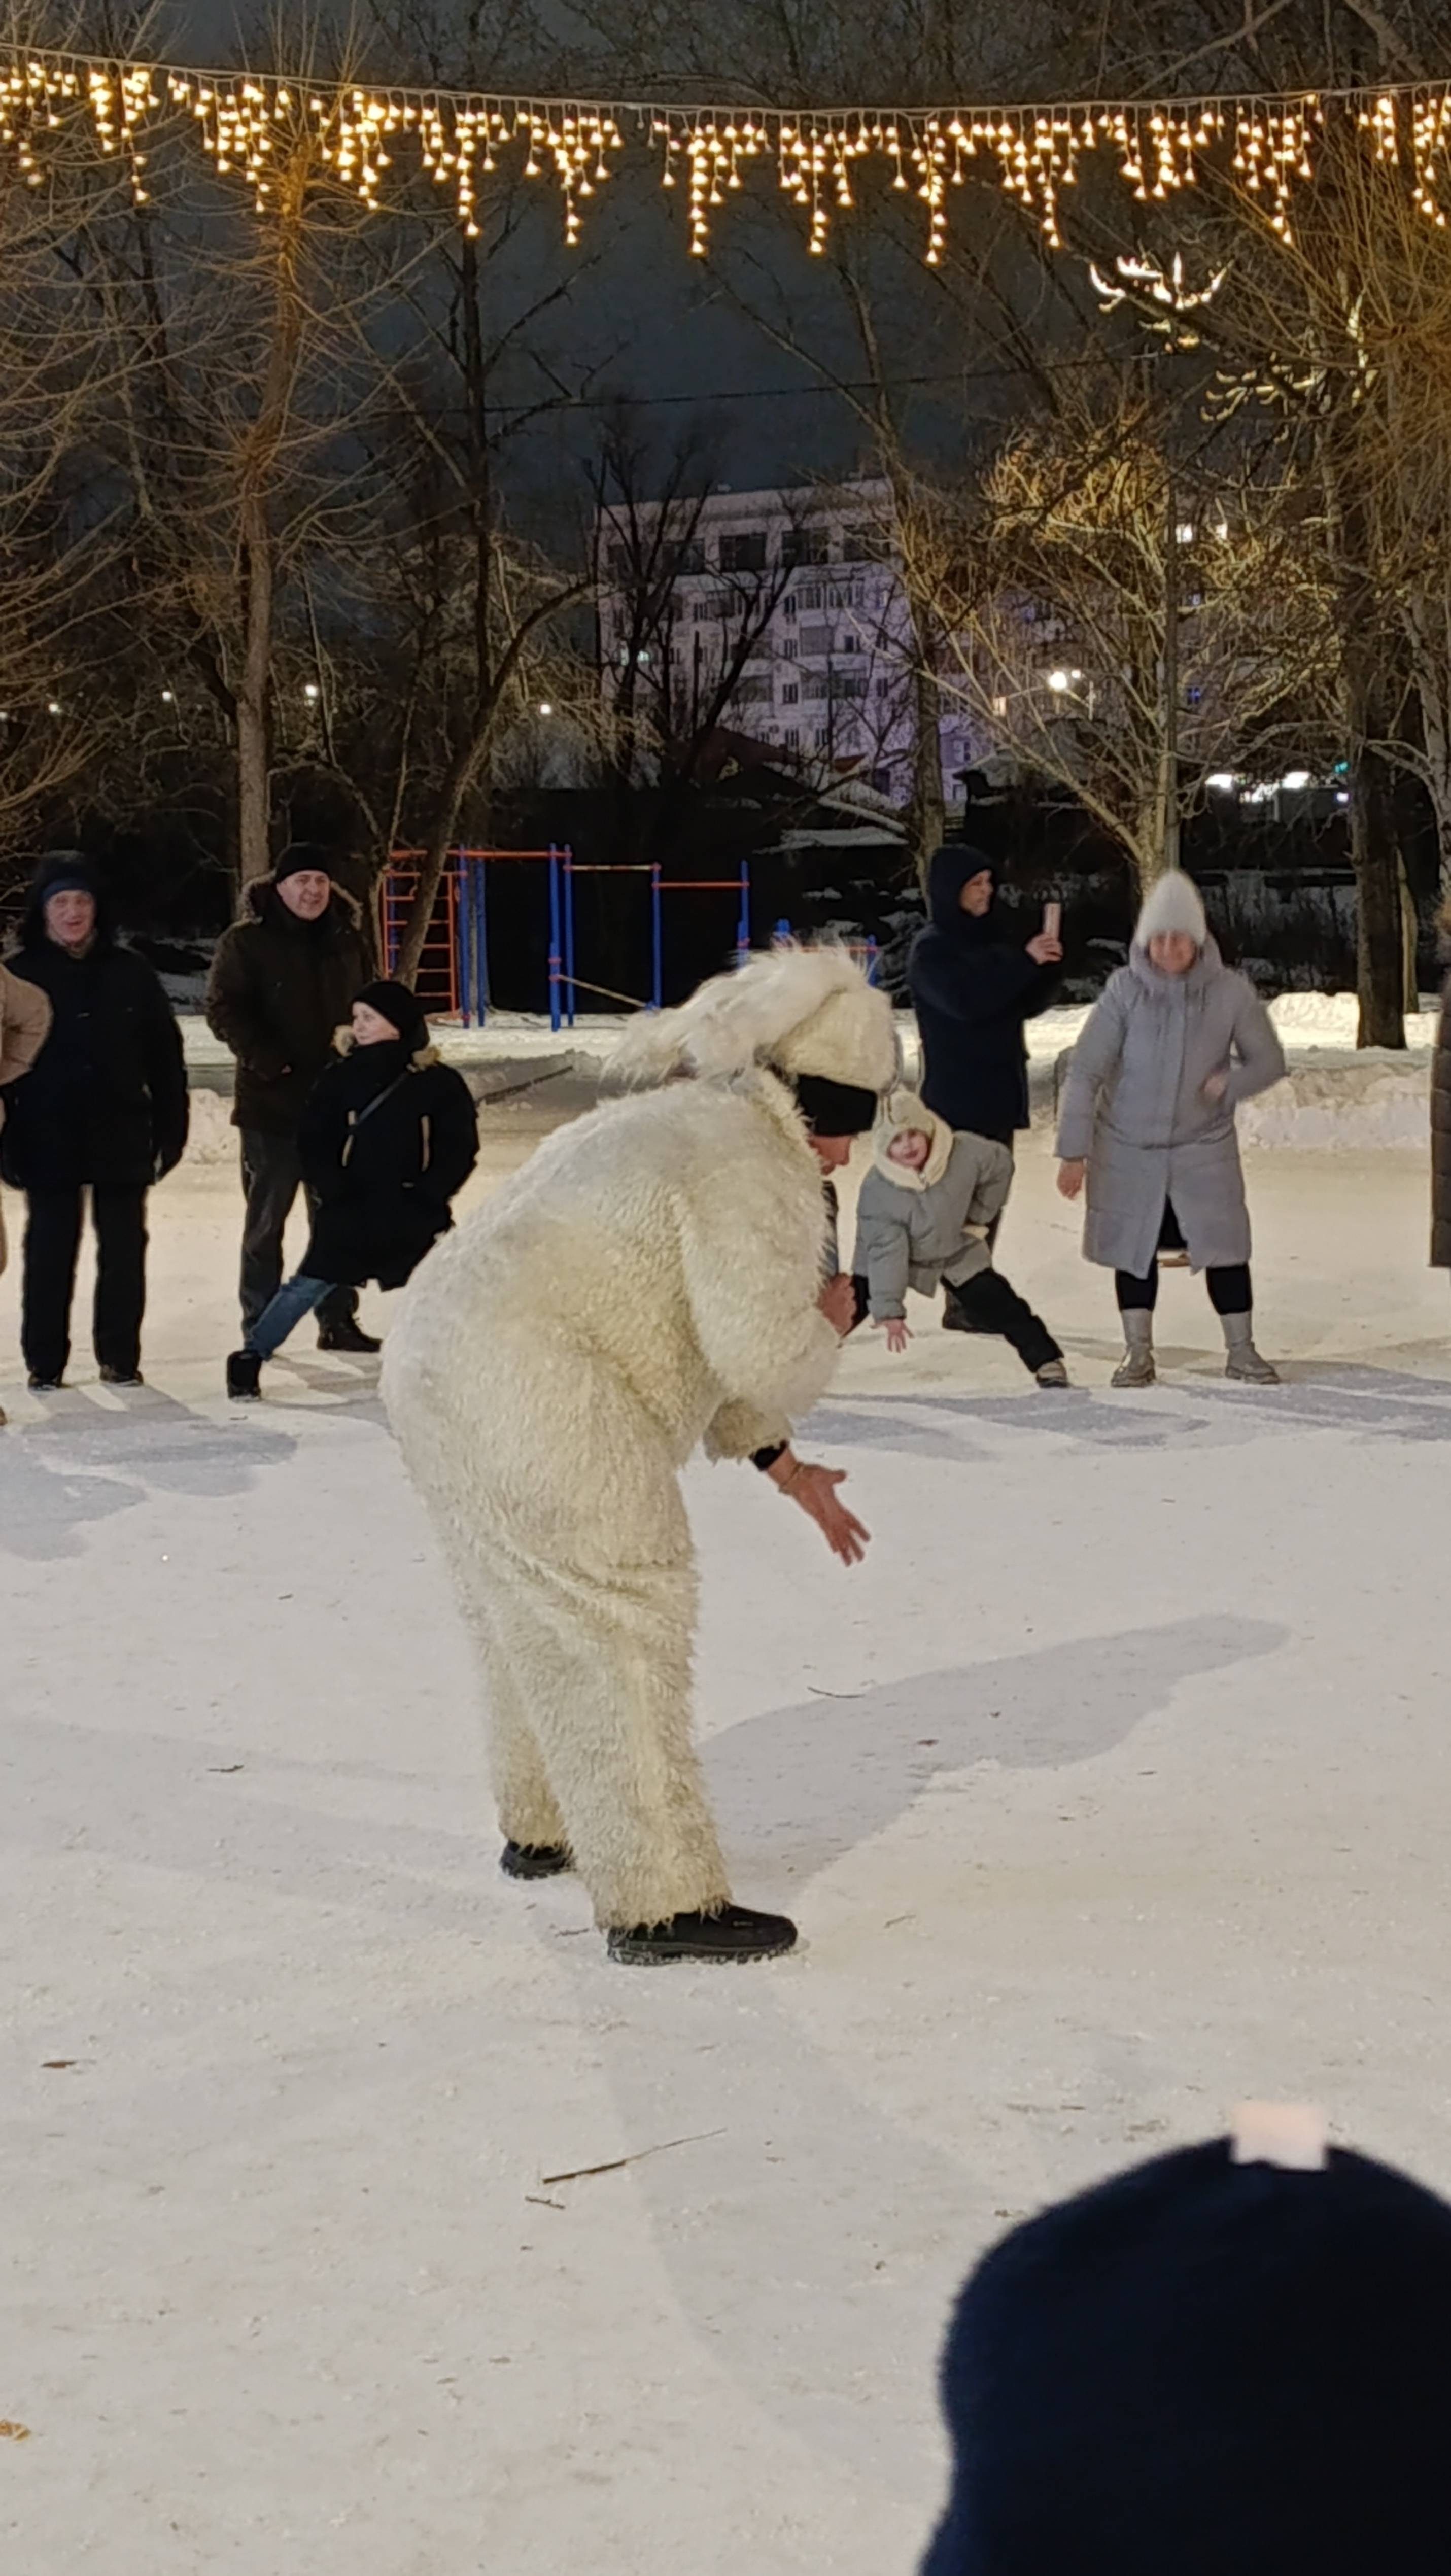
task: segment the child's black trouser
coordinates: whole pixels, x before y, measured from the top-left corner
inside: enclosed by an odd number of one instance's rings
[[[1063,1357],[1062,1350],[1043,1322],[1000,1272],[988,1266],[960,1286],[944,1283],[945,1294],[976,1332],[1004,1337],[1031,1373]]]

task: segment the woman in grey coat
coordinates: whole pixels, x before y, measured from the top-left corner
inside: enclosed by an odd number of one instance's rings
[[[1229,1377],[1260,1385],[1278,1384],[1277,1373],[1257,1352],[1253,1339],[1249,1220],[1234,1121],[1236,1104],[1271,1087],[1285,1072],[1284,1056],[1267,1012],[1245,977],[1225,967],[1208,929],[1198,891],[1187,875],[1171,870],[1159,879],[1143,905],[1128,964],[1112,977],[1073,1051],[1061,1109],[1059,1190],[1071,1200],[1087,1186],[1084,1257],[1114,1271],[1128,1349],[1112,1384],[1140,1388],[1155,1382],[1152,1329],[1160,1238],[1185,1244],[1192,1269],[1205,1271],[1211,1300],[1223,1323]]]

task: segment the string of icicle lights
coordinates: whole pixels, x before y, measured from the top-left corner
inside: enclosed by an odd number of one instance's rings
[[[122,162],[137,200],[146,201],[147,139],[168,120],[190,119],[215,170],[239,176],[263,213],[276,198],[277,174],[293,142],[308,135],[338,183],[376,210],[392,171],[412,164],[451,197],[464,230],[476,235],[479,197],[489,175],[512,155],[528,180],[552,180],[561,195],[566,240],[579,239],[583,207],[634,140],[659,154],[663,185],[685,192],[692,254],[706,255],[714,218],[757,160],[774,165],[781,190],[804,211],[812,253],[825,250],[834,212],[851,206],[862,164],[885,164],[893,190],[914,193],[924,206],[925,260],[936,265],[946,243],[952,190],[985,166],[1030,210],[1057,247],[1061,201],[1088,155],[1106,155],[1139,201],[1165,200],[1197,182],[1202,163],[1218,155],[1262,202],[1273,230],[1291,240],[1293,193],[1314,177],[1314,147],[1330,116],[1348,115],[1364,130],[1378,158],[1404,170],[1421,213],[1442,228],[1451,138],[1451,85],[1182,102],[911,109],[836,107],[808,111],[529,99],[491,94],[315,83],[283,76],[219,73],[134,61],[0,50],[0,137],[30,185],[43,185],[48,141],[87,119],[101,153]]]

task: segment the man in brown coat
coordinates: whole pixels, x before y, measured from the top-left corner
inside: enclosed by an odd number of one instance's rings
[[[283,1230],[303,1177],[296,1138],[311,1085],[333,1058],[334,1033],[347,1022],[352,999],[373,970],[358,903],[332,880],[330,855],[316,844],[295,843],[284,852],[272,874],[247,888],[242,918],[220,939],[212,963],[205,1005],[208,1024],[238,1059],[232,1123],[240,1129],[242,1174],[246,1200],[239,1293],[244,1334],[262,1313],[281,1282]],[[320,1348],[369,1353],[380,1346],[356,1324],[357,1290],[338,1286],[317,1309]]]

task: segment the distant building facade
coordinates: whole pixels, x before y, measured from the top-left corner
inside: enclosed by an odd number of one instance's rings
[[[605,506],[597,524],[601,685],[608,707],[652,707],[659,736],[679,740],[716,724],[773,749],[822,782],[851,780],[892,806],[905,806],[913,789],[916,712],[908,614],[901,578],[880,533],[889,523],[887,488],[875,480],[838,486],[714,491],[701,500]],[[960,775],[981,756],[968,716],[954,708],[941,719],[939,752],[946,802],[961,805]]]

